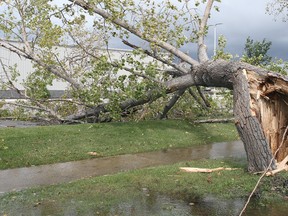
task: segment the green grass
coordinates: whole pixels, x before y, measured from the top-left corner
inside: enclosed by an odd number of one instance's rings
[[[119,215],[130,215],[122,209],[118,207],[124,203],[128,206],[134,204],[136,209],[135,201],[140,200],[139,205],[152,205],[158,195],[168,197],[174,200],[181,200],[188,205],[188,203],[197,203],[204,197],[208,195],[212,195],[222,199],[246,198],[250,193],[258,180],[259,176],[250,174],[245,171],[246,162],[241,159],[227,159],[223,160],[200,160],[167,166],[163,166],[138,170],[107,176],[95,177],[59,185],[30,189],[20,192],[14,192],[0,197],[0,214],[17,215],[17,212],[29,215],[34,211],[40,212],[44,215],[63,215],[68,212],[73,210],[78,215],[98,215],[109,215],[112,209],[118,208]],[[222,171],[211,173],[185,173],[178,170],[182,166],[213,168],[221,166],[239,168],[238,170],[230,171]],[[260,186],[257,193],[261,202],[272,194],[268,183]],[[278,202],[282,199],[273,191],[274,197],[278,196]],[[288,175],[284,173],[282,177],[287,179]],[[288,206],[282,205],[287,209]]]
[[[93,124],[71,125],[48,126],[25,128],[0,128],[0,169],[14,168],[35,165],[47,164],[85,159],[92,158],[86,152],[95,151],[102,157],[122,154],[153,151],[162,149],[194,146],[208,143],[234,140],[239,139],[234,124],[199,124],[193,125],[187,121],[173,120],[165,121],[147,121],[122,123],[118,122],[113,123]]]
[[[233,159],[229,158],[218,160],[198,160],[157,167],[125,172],[112,175],[88,178],[68,183],[43,187],[38,187],[17,192],[13,192],[0,196],[0,215],[120,215],[133,215],[133,212],[125,212],[124,207],[136,205],[141,209],[145,205],[149,210],[153,204],[157,203],[157,197],[163,196],[176,201],[182,201],[187,205],[201,201],[203,197],[212,195],[220,199],[247,198],[258,180],[259,176],[249,174],[245,171],[247,165],[245,159]],[[171,120],[167,121],[145,121],[141,122],[71,125],[25,128],[0,128],[0,168],[2,169],[85,159],[90,158],[87,152],[95,151],[104,156],[159,150],[162,149],[195,146],[207,143],[236,140],[238,137],[234,125],[230,124],[203,124],[193,125],[186,121]],[[269,202],[282,204],[278,209],[284,209],[284,213],[288,209],[288,205],[283,203],[283,197],[288,196],[287,183],[288,173],[282,173],[274,177],[264,179],[255,195],[262,206]],[[201,167],[205,168],[226,167],[240,168],[233,171],[221,171],[209,174],[197,173],[185,173],[178,170],[182,166]],[[164,206],[159,206],[163,209],[174,210],[171,203]]]

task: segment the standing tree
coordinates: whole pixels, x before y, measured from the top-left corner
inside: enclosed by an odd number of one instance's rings
[[[255,41],[249,37],[246,40],[244,51],[244,54],[242,60],[253,65],[259,66],[263,65],[263,66],[267,65],[271,62],[272,58],[267,53],[269,50],[272,44],[272,42],[268,41],[265,40],[267,39],[263,39],[262,42],[256,41]]]
[[[132,0],[119,1],[109,0],[67,0],[65,4],[59,6],[48,0],[14,0],[3,3],[6,12],[1,15],[0,29],[9,39],[20,40],[23,45],[17,46],[6,40],[0,40],[0,46],[34,62],[39,77],[44,81],[54,79],[60,79],[69,83],[71,93],[74,97],[74,102],[89,108],[85,112],[71,115],[67,117],[59,116],[52,107],[28,95],[35,106],[39,106],[61,120],[77,120],[89,116],[95,116],[111,111],[111,107],[119,112],[128,111],[134,107],[147,103],[151,103],[166,94],[174,93],[180,95],[192,86],[221,87],[233,89],[235,123],[246,150],[248,162],[248,171],[254,172],[277,168],[273,156],[277,148],[281,146],[276,158],[281,161],[288,153],[288,141],[285,132],[288,122],[288,78],[261,68],[245,63],[218,59],[209,60],[204,39],[208,29],[207,23],[213,9],[218,10],[218,1],[211,0],[201,1],[180,0],[176,3],[170,0],[160,1],[140,0],[136,2]],[[134,51],[130,54],[120,59],[113,59],[110,55],[99,52],[99,41],[103,41],[102,48],[106,48],[113,37],[131,47]],[[73,42],[76,52],[62,57],[55,52],[55,46],[67,43],[66,37]],[[193,42],[198,45],[197,60],[180,50],[185,46],[191,46]],[[13,88],[13,77],[8,75],[9,71],[5,69],[8,80],[5,84]],[[93,19],[93,32],[87,30],[87,21]],[[195,7],[205,8],[203,14],[199,14]],[[150,58],[149,62],[143,65],[142,58]],[[184,64],[175,64],[175,60],[181,60]],[[119,75],[119,70],[126,70],[125,74]],[[49,79],[44,78],[49,75]]]

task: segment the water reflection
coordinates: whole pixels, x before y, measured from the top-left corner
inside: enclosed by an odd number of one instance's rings
[[[198,201],[194,203],[188,203],[182,200],[176,199],[171,198],[166,196],[155,194],[151,196],[145,196],[140,199],[134,199],[133,201],[122,203],[115,207],[110,210],[109,215],[140,216],[148,215],[147,216],[153,215],[170,216],[172,215],[183,216],[238,216],[242,209],[246,201],[247,200],[241,199],[232,199],[226,200],[222,199],[218,199],[212,196],[208,196],[203,199]],[[253,200],[249,205],[244,215],[255,216],[265,215],[274,216],[286,216],[288,211],[288,205],[283,206],[272,205],[263,207],[258,204]]]
[[[117,215],[132,216],[149,216],[153,215],[170,216],[215,216],[235,216],[240,214],[246,200],[242,199],[232,199],[226,200],[222,199],[218,199],[212,196],[208,196],[200,200],[195,200],[195,202],[189,202],[179,199],[174,199],[170,197],[153,193],[148,194],[143,193],[142,195],[129,201],[123,202],[111,208],[109,212],[102,212],[97,205],[93,206],[91,205],[83,207],[82,204],[74,200],[67,201],[64,205],[60,205],[54,202],[43,203],[33,207],[28,208],[19,203],[14,203],[14,207],[9,212],[5,212],[8,216],[29,215],[37,216],[50,215],[72,216],[93,215],[104,215],[113,216]],[[286,216],[288,211],[288,205],[277,206],[276,204],[263,207],[253,201],[249,204],[244,215],[255,216],[265,215],[274,216]],[[4,213],[0,209],[0,213]]]

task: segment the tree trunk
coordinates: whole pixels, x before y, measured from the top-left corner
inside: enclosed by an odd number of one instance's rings
[[[252,171],[263,170],[271,159],[270,152],[274,155],[279,147],[280,148],[275,158],[279,162],[283,160],[288,154],[288,142],[287,137],[284,137],[284,132],[288,124],[288,79],[273,73],[268,73],[264,74],[253,70],[244,70],[238,71],[236,80],[237,80],[234,90],[234,108],[235,116],[237,116],[236,125],[240,135],[245,144],[249,165],[248,170]],[[272,169],[275,169],[275,163],[272,163]],[[282,140],[283,140],[284,141],[281,147]]]
[[[184,86],[193,85],[199,85],[211,87],[225,87],[233,90],[234,94],[234,107],[235,125],[244,144],[247,156],[249,172],[257,172],[262,171],[268,168],[272,170],[276,168],[275,161],[273,156],[279,147],[280,148],[275,158],[278,162],[282,160],[288,155],[288,143],[287,136],[283,137],[286,128],[288,124],[288,78],[284,76],[244,63],[236,62],[226,62],[221,59],[216,61],[208,61],[193,68],[190,75],[190,80],[188,75],[170,81],[168,86],[172,89],[175,90],[181,87],[181,82]],[[281,147],[282,140],[284,141]]]
[[[278,162],[284,159],[288,154],[288,142],[287,137],[284,137],[284,132],[288,124],[288,79],[273,73],[261,74],[251,70],[242,70],[242,73],[237,73],[244,79],[242,83],[245,83],[249,89],[248,95],[246,91],[246,96],[249,100],[249,116],[257,122],[253,127],[258,128],[258,125],[262,126],[256,131],[261,131],[266,139],[261,141],[270,144],[266,144],[270,149],[273,155],[274,155],[278,148],[280,148],[275,158]],[[241,131],[241,119],[237,128]],[[235,105],[237,104],[237,96],[235,98]],[[261,158],[265,158],[263,152]],[[233,93],[237,95],[237,90]],[[237,109],[236,105],[235,107],[235,114]],[[280,146],[282,142],[284,138],[284,143]],[[245,86],[243,86],[242,93]]]
[[[271,169],[275,169],[275,162],[272,157],[272,154],[266,139],[263,132],[262,127],[258,118],[257,114],[254,109],[251,105],[254,103],[254,99],[251,95],[251,86],[247,81],[247,74],[245,69],[238,71],[235,78],[233,94],[234,96],[234,107],[235,123],[240,136],[244,144],[248,162],[248,172],[255,172],[265,170],[269,165],[272,160]]]

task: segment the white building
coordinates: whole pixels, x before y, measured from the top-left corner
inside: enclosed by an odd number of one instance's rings
[[[0,59],[4,65],[11,66],[17,65],[18,73],[19,71],[19,76],[15,82],[15,86],[20,90],[24,90],[23,84],[26,78],[35,70],[33,67],[33,63],[29,60],[23,57],[20,57],[19,55],[0,46]],[[122,58],[132,54],[132,50],[116,49],[109,49],[109,55],[107,51],[108,50],[100,49],[99,48],[99,52],[107,53],[107,54],[111,60],[118,60]],[[51,97],[57,97],[57,95],[63,93],[65,89],[67,89],[68,85],[65,81],[55,80],[51,86],[47,86],[47,88],[51,93]],[[74,51],[74,46],[59,46],[56,50],[60,57],[66,57]],[[0,85],[0,98],[10,98],[17,97],[17,93],[5,90]],[[2,82],[7,81],[7,77],[4,70],[2,66],[0,68],[0,77]],[[145,57],[143,60],[138,57],[132,56],[145,64],[154,59],[150,57]],[[8,42],[14,46],[19,47],[23,46],[23,43],[17,42]],[[120,70],[118,73],[119,75],[128,74],[128,72],[124,70]]]

